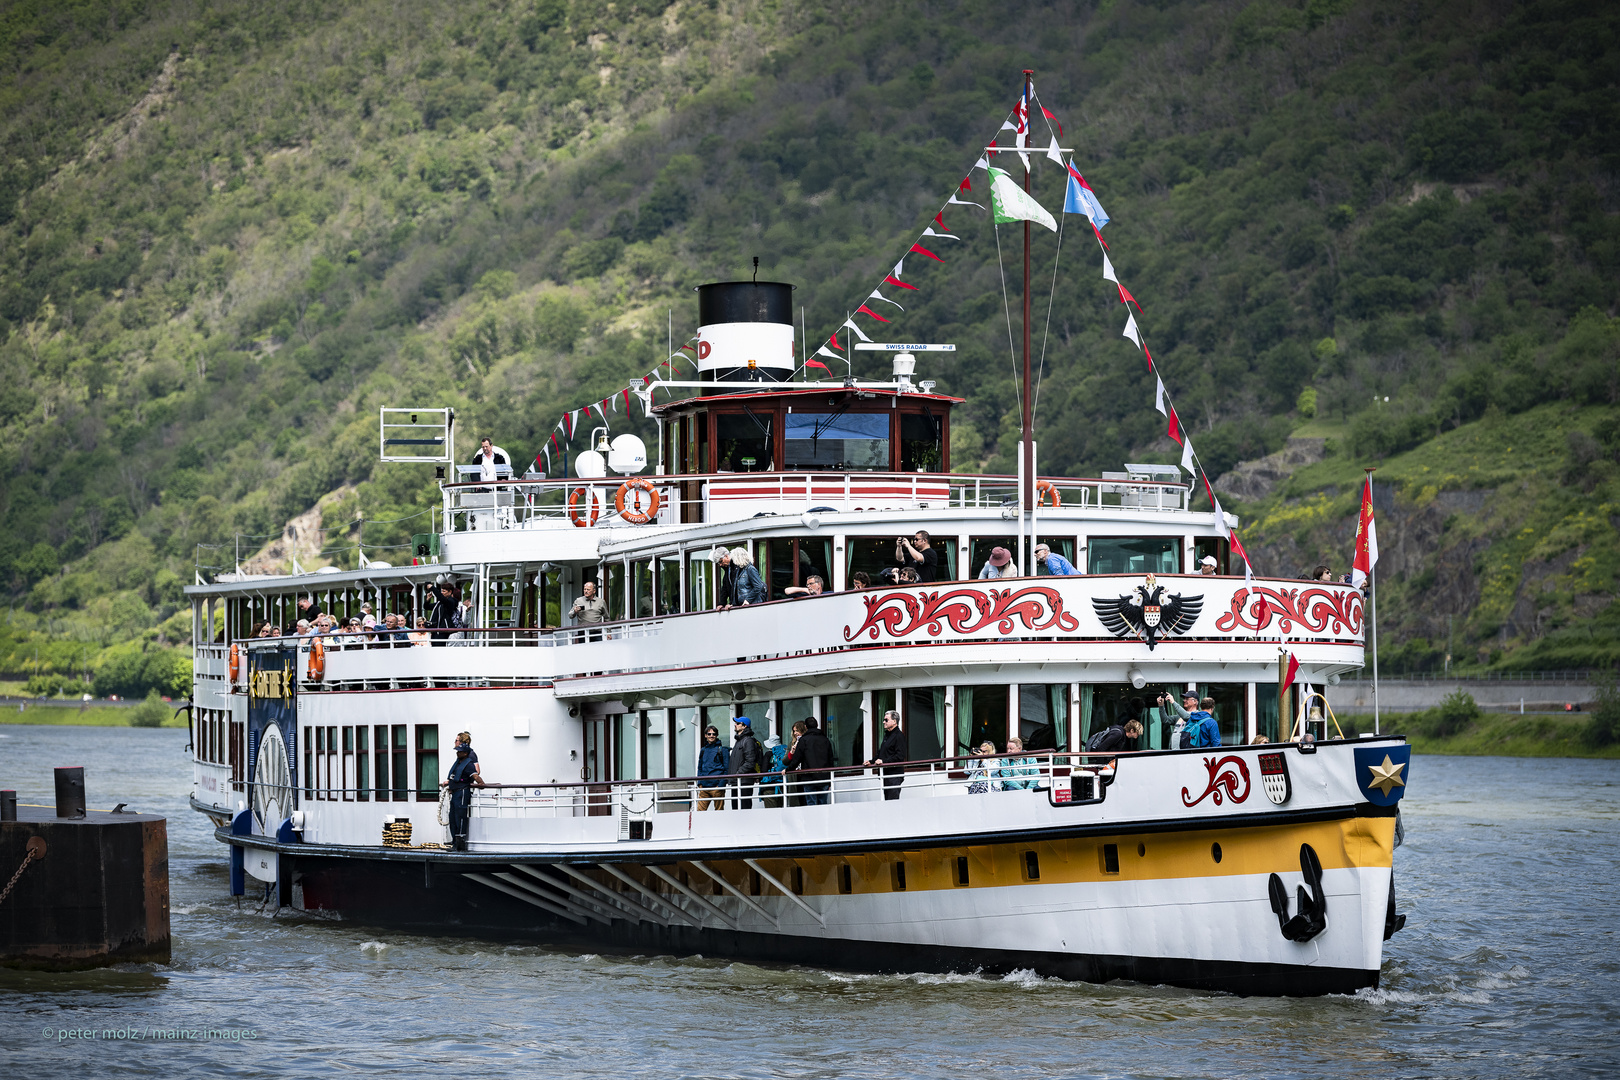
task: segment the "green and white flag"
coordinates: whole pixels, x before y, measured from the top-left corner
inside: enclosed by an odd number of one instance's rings
[[[1043,225],[1050,230],[1057,231],[1056,221],[1034,198],[1027,193],[1003,170],[992,167],[988,170],[992,178],[991,195],[993,218],[997,224],[1018,221],[1032,221]]]

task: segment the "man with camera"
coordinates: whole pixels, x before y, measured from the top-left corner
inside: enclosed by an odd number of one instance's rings
[[[924,530],[918,530],[913,538],[909,540],[904,536],[896,538],[895,561],[902,570],[909,567],[915,571],[919,582],[928,583],[937,581],[938,553],[931,548],[928,533]]]

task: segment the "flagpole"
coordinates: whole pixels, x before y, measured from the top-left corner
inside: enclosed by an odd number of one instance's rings
[[[1029,286],[1031,259],[1031,223],[1027,217],[1024,221],[1022,323],[1023,348],[1022,423],[1022,443],[1020,451],[1023,464],[1020,488],[1021,522],[1028,518],[1032,526],[1035,487],[1033,446],[1031,384],[1031,335],[1030,331],[1031,303]],[[1026,145],[1030,128],[1029,105],[1032,99],[1032,69],[1025,69],[1023,94],[1024,108],[1023,122]],[[1033,573],[1025,543],[1024,528],[1020,526],[1018,561],[1023,572]],[[1027,196],[1030,191],[1032,170],[1027,162],[1023,188]]]
[[[1375,728],[1374,735],[1381,734],[1378,694],[1378,665],[1376,623],[1376,583],[1375,562],[1368,567],[1369,587],[1369,602],[1371,634],[1373,655],[1373,699]],[[1370,494],[1370,475],[1377,467],[1363,467],[1367,477],[1368,489]]]

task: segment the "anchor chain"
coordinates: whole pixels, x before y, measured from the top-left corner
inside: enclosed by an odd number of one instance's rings
[[[24,859],[3,890],[0,890],[0,903],[4,902],[30,864],[37,859],[43,859],[46,852],[46,843],[43,838],[36,836],[30,838],[26,844],[26,853]]]

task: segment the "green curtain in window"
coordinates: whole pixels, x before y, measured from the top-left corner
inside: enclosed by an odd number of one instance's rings
[[[973,710],[973,691],[971,687],[959,687],[956,692],[955,704],[957,721],[957,754],[972,753],[970,745]]]

